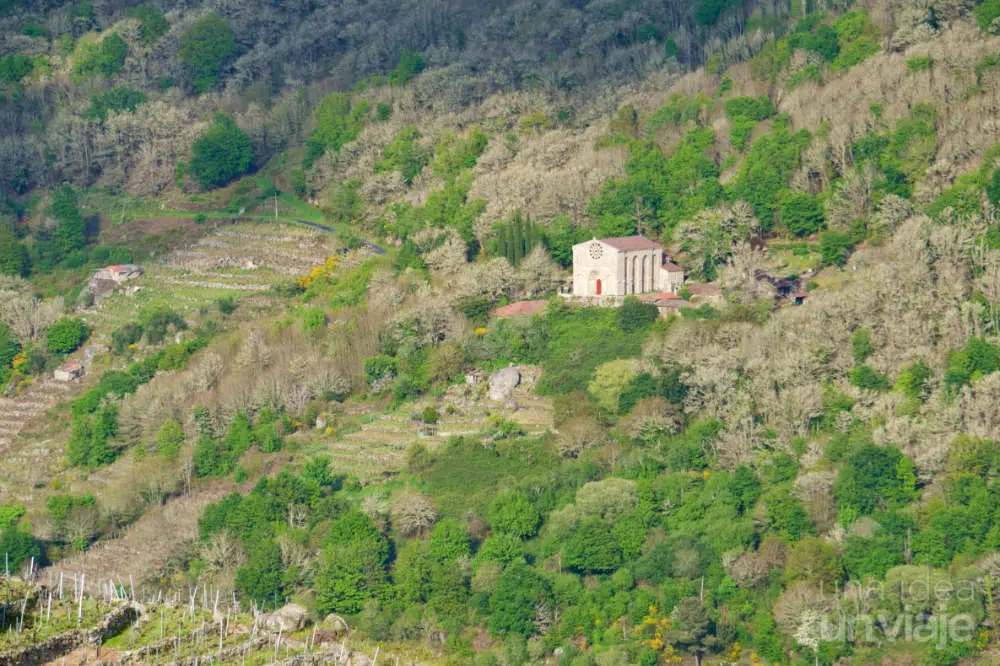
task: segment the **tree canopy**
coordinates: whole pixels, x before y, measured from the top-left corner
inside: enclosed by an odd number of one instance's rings
[[[254,150],[251,140],[229,115],[218,113],[209,129],[194,142],[189,169],[203,189],[214,189],[227,184],[238,177],[250,171],[254,157]]]

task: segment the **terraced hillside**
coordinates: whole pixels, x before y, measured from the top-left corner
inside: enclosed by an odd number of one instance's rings
[[[238,298],[245,311],[258,312],[274,304],[275,300],[266,293],[275,283],[303,275],[343,247],[330,233],[298,225],[242,222],[221,227],[201,237],[194,243],[177,248],[161,259],[143,266],[143,276],[128,284],[126,289],[99,303],[85,316],[95,329],[105,333],[134,320],[137,311],[161,305],[168,306],[190,318],[204,308],[212,308],[223,298]]]
[[[50,378],[45,378],[25,388],[19,393],[8,396],[0,397],[0,450],[6,450],[14,443],[26,424],[53,405],[57,401],[72,392],[73,388],[71,384],[56,381]]]
[[[104,578],[136,581],[142,583],[155,583],[169,574],[168,560],[181,556],[187,548],[198,539],[198,519],[207,503],[217,501],[235,488],[233,483],[217,483],[194,494],[173,498],[162,505],[148,511],[135,523],[127,528],[119,538],[103,540],[84,552],[67,557],[45,570],[45,576],[57,577],[61,575],[71,577],[84,575],[94,581]]]
[[[491,401],[486,395],[486,382],[475,385],[464,384],[452,386],[440,399],[427,399],[406,405],[405,409],[374,413],[367,408],[353,412],[349,408],[337,428],[330,428],[329,434],[308,434],[303,437],[310,442],[310,453],[322,453],[331,457],[333,470],[355,475],[362,481],[372,481],[404,470],[407,448],[417,441],[433,452],[453,436],[473,437],[488,441],[498,429],[498,418],[515,422],[526,435],[541,435],[553,430],[551,399],[534,395],[534,380],[538,373],[537,367],[518,366],[523,380],[506,402]],[[430,405],[441,414],[436,424],[430,425],[421,422],[420,413]]]
[[[105,578],[47,576],[27,582],[14,578],[0,580],[0,592],[6,605],[20,611],[3,615],[4,632],[0,636],[0,664],[197,664],[261,664],[265,663],[358,665],[375,663],[379,656],[394,663],[414,663],[408,658],[349,638],[350,627],[337,617],[315,624],[305,621],[295,606],[273,614],[255,614],[236,607],[231,591],[198,587],[166,596],[128,582]]]

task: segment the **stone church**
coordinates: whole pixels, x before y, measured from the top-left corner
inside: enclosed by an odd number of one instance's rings
[[[661,245],[649,239],[638,236],[596,239],[573,245],[573,297],[616,301],[628,295],[648,293],[666,293],[675,294],[684,285],[684,274],[682,268],[667,258]]]

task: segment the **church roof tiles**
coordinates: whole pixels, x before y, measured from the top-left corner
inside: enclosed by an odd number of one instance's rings
[[[683,268],[671,260],[666,258],[662,267],[668,272],[683,272]]]
[[[662,247],[660,244],[653,241],[640,235],[634,235],[636,236],[605,238],[599,240],[621,251],[630,251],[652,249],[658,249]]]

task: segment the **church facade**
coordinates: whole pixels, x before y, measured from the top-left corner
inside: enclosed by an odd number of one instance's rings
[[[614,301],[629,295],[649,293],[676,293],[684,284],[683,269],[667,258],[661,245],[642,236],[596,239],[573,245],[573,297]]]

